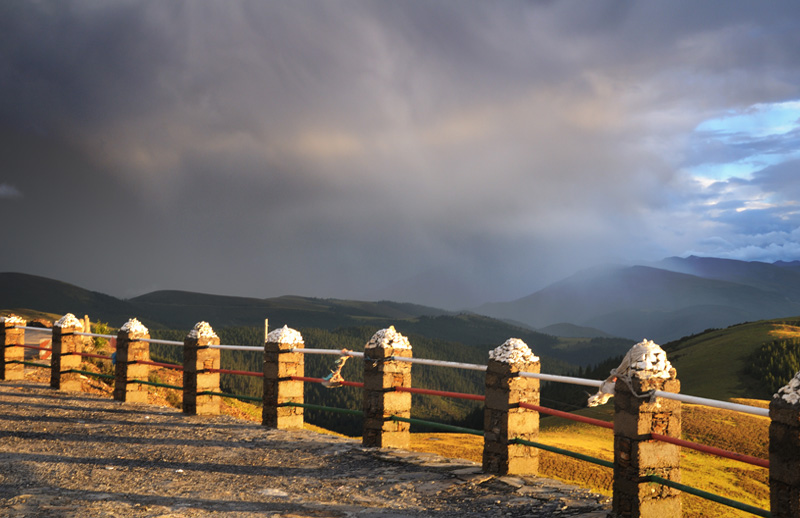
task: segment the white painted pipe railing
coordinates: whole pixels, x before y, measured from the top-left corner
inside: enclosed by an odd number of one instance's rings
[[[99,337],[101,338],[114,339],[118,337],[115,335],[101,334],[82,332],[76,332],[75,335],[85,336],[92,337]]]
[[[419,358],[397,357],[392,356],[388,359],[405,362],[414,364],[418,364],[434,366],[439,366],[451,368],[457,368],[470,370],[483,371],[487,371],[487,366],[485,365],[463,363]]]
[[[152,343],[170,345],[174,345],[183,346],[185,342],[181,341],[165,340],[158,339],[154,339],[150,338],[152,339],[141,339],[138,341],[142,341],[148,343]]]
[[[557,375],[545,374],[541,373],[521,372],[519,376],[523,377],[539,379],[545,381],[550,381],[571,384],[586,386],[599,387],[603,384],[603,381]]]
[[[687,403],[700,405],[723,409],[731,410],[758,416],[769,417],[769,409],[729,402],[705,398],[684,394],[667,392],[656,390],[652,392],[653,396],[676,400]]]
[[[294,348],[289,351],[295,353],[329,355],[343,356],[356,357],[363,357],[365,353],[347,350],[325,349],[303,348]]]
[[[211,345],[207,347],[211,349],[229,350],[250,351],[263,352],[265,348],[256,346],[231,345]]]
[[[769,409],[763,408],[677,393],[666,392],[657,390],[651,393],[652,396],[681,401],[687,403],[735,411],[763,417],[769,417]],[[389,357],[393,360],[425,365],[480,371],[487,371],[487,365],[472,364],[419,358]],[[600,387],[604,381],[539,373],[521,372],[521,376],[548,381],[586,386]],[[348,351],[332,349],[294,348],[289,351],[307,354],[315,354],[360,357],[364,356],[364,352]],[[220,345],[210,347],[219,349],[263,352],[263,347],[255,346]],[[185,342],[179,341],[152,339],[143,339],[144,342],[161,344],[182,346]],[[32,331],[52,333],[53,329],[27,326],[15,326],[14,328]],[[107,338],[117,338],[113,335],[78,332],[77,335]]]
[[[677,400],[688,403],[736,411],[753,415],[769,417],[769,409],[735,403],[704,398],[682,394],[678,394],[661,391],[653,391],[652,396]],[[549,381],[585,386],[598,387],[602,386],[605,381],[540,373],[521,372],[519,376]],[[487,370],[487,366],[483,365],[462,363],[415,358],[392,357],[394,360],[420,364],[483,371]]]
[[[27,331],[31,331],[44,332],[52,334],[52,329],[50,328],[33,327],[29,326],[20,326],[18,325],[13,327],[17,329],[22,329]]]

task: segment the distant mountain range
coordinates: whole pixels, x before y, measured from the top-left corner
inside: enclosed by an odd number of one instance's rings
[[[118,326],[135,316],[151,328],[190,329],[201,319],[219,326],[262,326],[265,318],[271,318],[271,326],[289,324],[296,327],[316,327],[325,329],[363,324],[370,321],[398,320],[428,316],[448,315],[448,311],[407,303],[398,303],[389,301],[367,302],[287,296],[264,299],[226,296],[170,290],[152,292],[135,298],[124,300],[52,279],[20,273],[0,273],[0,309],[27,308],[61,315],[70,312],[82,317],[85,312],[94,320],[102,320]]]
[[[608,265],[589,269],[550,285],[528,296],[509,302],[485,304],[467,312],[457,313],[424,305],[387,301],[373,302],[288,296],[263,299],[225,296],[177,291],[159,291],[126,300],[119,299],[50,279],[18,273],[0,273],[0,308],[28,308],[60,314],[81,312],[118,326],[134,315],[151,328],[189,329],[199,320],[206,320],[217,326],[258,326],[268,317],[272,328],[278,325],[332,329],[352,326],[392,324],[401,321],[407,329],[424,330],[425,336],[467,343],[485,339],[490,340],[526,335],[544,346],[543,334],[565,337],[622,337],[638,341],[645,337],[663,343],[711,328],[724,328],[737,323],[800,315],[800,261],[768,263],[694,257],[683,258],[671,257],[655,263],[631,266]],[[475,338],[458,330],[466,324],[472,328]]]
[[[622,336],[638,340],[645,337],[662,343],[711,328],[722,328],[741,322],[800,315],[800,261],[769,263],[693,257],[685,258],[672,257],[650,265],[594,267],[548,286],[528,296],[510,302],[486,304],[475,309],[480,314],[515,321],[540,329],[564,322],[597,329],[615,336]]]
[[[216,329],[242,327],[261,327],[268,317],[270,330],[285,325],[298,329],[314,328],[332,331],[338,329],[367,327],[380,328],[394,325],[401,333],[462,344],[486,352],[512,337],[523,339],[538,355],[554,360],[581,365],[622,353],[631,345],[624,340],[599,343],[561,343],[558,338],[512,323],[473,313],[453,313],[434,308],[407,303],[384,301],[373,302],[288,296],[264,299],[225,296],[179,291],[159,291],[126,300],[119,299],[48,278],[18,273],[0,273],[0,308],[25,314],[30,312],[19,310],[34,310],[58,316],[70,312],[81,318],[86,314],[94,321],[102,321],[117,328],[134,316],[151,329],[190,330],[198,321],[208,321]],[[567,364],[552,364],[563,372]]]

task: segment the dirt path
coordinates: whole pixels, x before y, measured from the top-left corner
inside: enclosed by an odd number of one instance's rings
[[[30,381],[0,381],[0,517],[288,517],[483,517],[487,516],[604,518],[609,507],[604,498],[552,480],[485,476],[474,463],[427,454],[364,448],[354,440],[307,432],[276,431],[228,416],[208,417],[188,416],[168,407],[119,403],[95,394],[57,392],[43,384]]]

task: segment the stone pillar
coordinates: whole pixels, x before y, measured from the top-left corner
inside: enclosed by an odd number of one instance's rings
[[[220,397],[216,395],[204,394],[202,392],[219,392],[220,372],[209,372],[209,370],[220,368],[220,350],[208,347],[220,344],[219,338],[207,322],[198,322],[184,340],[183,359],[183,396],[182,409],[184,413],[198,415],[218,415],[220,411]]]
[[[81,354],[83,343],[83,337],[74,333],[83,332],[83,324],[73,315],[69,313],[53,324],[52,337],[51,378],[50,384],[52,388],[60,390],[77,392],[82,390],[81,374],[67,371],[80,369],[82,362]]]
[[[539,415],[537,411],[520,407],[520,403],[540,405],[539,379],[520,377],[521,372],[540,373],[540,361],[522,340],[512,338],[489,353],[489,361],[485,380],[486,394],[484,416],[484,432],[483,469],[486,473],[528,475],[538,474],[539,457],[537,448],[525,445],[512,443],[514,439],[537,441],[539,433]]]
[[[773,518],[800,518],[800,372],[775,395],[770,403],[769,411],[771,422],[769,430],[770,490],[771,511]]]
[[[26,321],[18,316],[11,315],[9,316],[0,318],[0,380],[13,380],[24,379],[24,365],[21,363],[11,363],[24,361],[24,353],[25,329],[16,329],[15,326],[26,326]]]
[[[302,335],[295,330],[285,326],[266,335],[263,370],[264,378],[262,424],[268,427],[287,430],[299,430],[304,428],[304,413],[302,407],[287,406],[288,403],[304,404],[304,381],[291,380],[291,376],[304,377],[304,353],[292,352],[294,348],[302,349],[304,345]]]
[[[113,394],[114,399],[118,401],[140,403],[148,403],[148,387],[135,381],[148,381],[150,366],[146,364],[140,364],[139,361],[150,361],[149,343],[141,340],[150,339],[149,330],[136,319],[131,319],[120,328],[117,337],[117,346],[115,360],[115,384]]]
[[[675,445],[651,439],[649,434],[654,433],[679,438],[681,434],[681,402],[669,399],[659,398],[651,399],[646,393],[653,390],[676,393],[680,392],[680,384],[676,377],[676,372],[666,359],[666,354],[658,345],[646,340],[634,346],[616,371],[617,379],[614,388],[615,409],[614,422],[614,469],[612,509],[615,516],[621,518],[678,518],[682,517],[680,491],[663,485],[645,481],[649,474],[680,483],[680,447]]]
[[[390,357],[412,357],[412,349],[407,338],[399,333],[392,326],[376,333],[365,346],[364,355],[364,397],[363,401],[364,425],[362,442],[364,446],[371,447],[408,449],[410,442],[410,423],[391,420],[392,416],[410,418],[411,410],[411,394],[407,392],[397,392],[394,387],[411,387],[411,363],[394,360]]]

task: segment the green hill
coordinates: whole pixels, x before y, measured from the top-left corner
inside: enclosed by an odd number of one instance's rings
[[[204,320],[218,326],[242,326],[263,324],[264,318],[269,318],[272,327],[287,325],[294,327],[315,327],[327,329],[361,324],[376,320],[399,320],[428,315],[444,315],[447,311],[418,305],[385,301],[373,302],[288,296],[263,299],[215,295],[180,291],[158,291],[128,300],[143,316],[160,322],[170,328],[191,328],[198,320]]]
[[[725,329],[711,330],[663,345],[670,361],[676,369],[684,393],[717,399],[744,398],[764,398],[771,395],[770,389],[760,380],[749,374],[755,354],[764,346],[778,340],[800,338],[800,319],[787,319],[783,318],[740,324]]]
[[[61,315],[70,312],[81,318],[86,313],[94,319],[98,317],[104,320],[123,323],[133,316],[137,316],[136,309],[128,302],[100,293],[91,291],[66,283],[42,277],[19,273],[8,273],[0,273],[0,308],[20,308]]]

